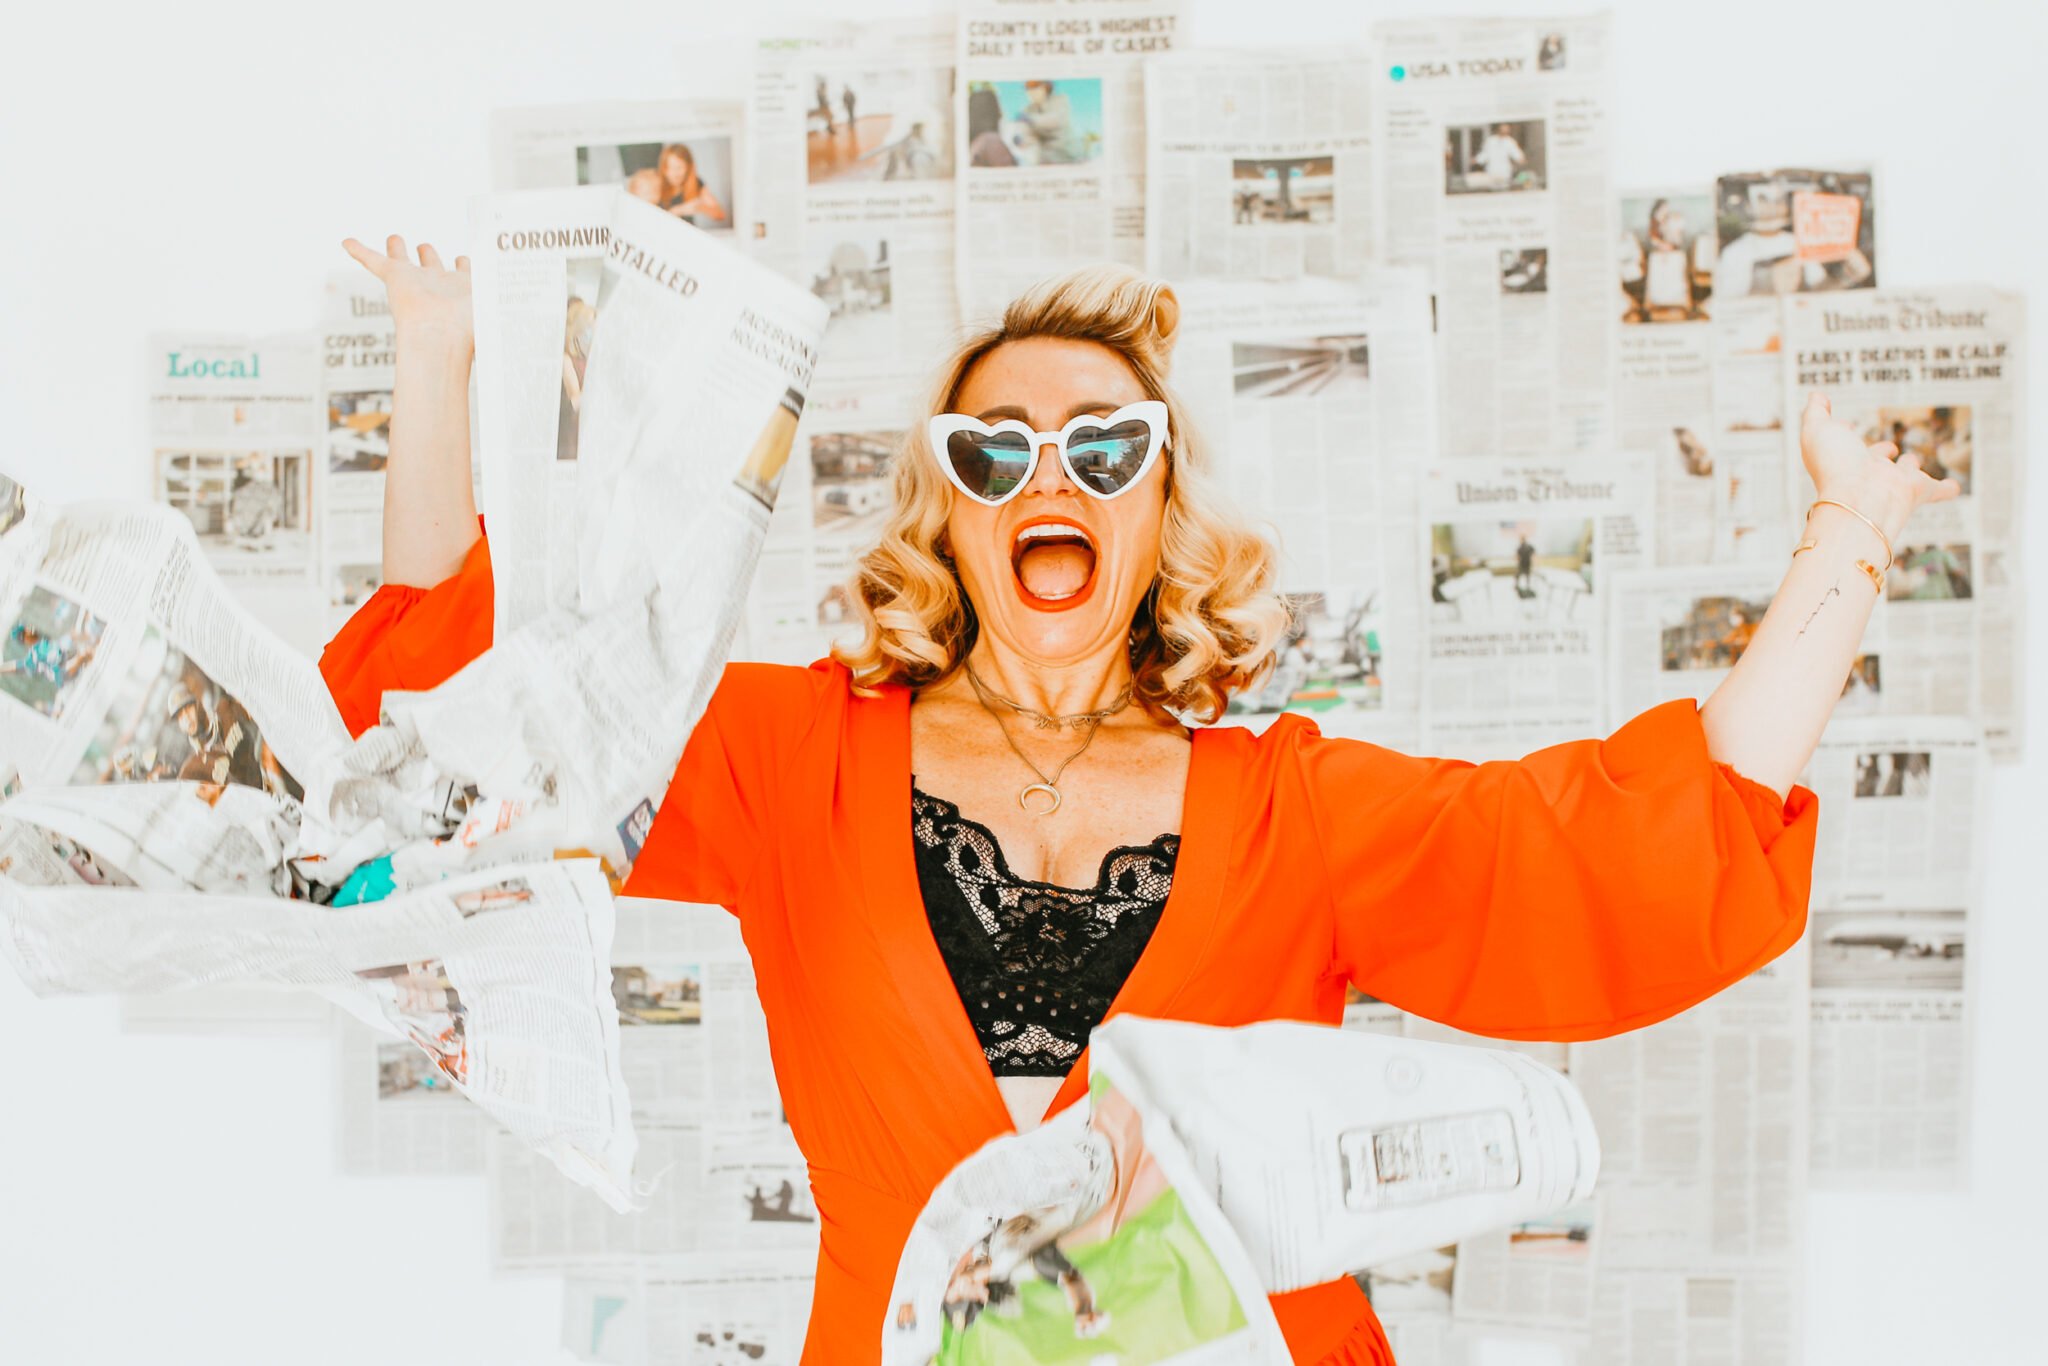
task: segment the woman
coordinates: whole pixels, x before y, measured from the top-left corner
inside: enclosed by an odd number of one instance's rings
[[[699,227],[714,227],[726,225],[730,222],[725,208],[699,175],[693,152],[686,144],[674,143],[664,147],[659,155],[657,166],[662,182],[661,208]]]
[[[1857,561],[1881,557],[1876,526],[1895,536],[1915,504],[1953,495],[1880,446],[1865,448],[1815,400],[1804,418],[1806,463],[1827,498],[1749,650],[1702,709],[1685,700],[1651,709],[1612,736],[1479,766],[1321,737],[1305,718],[1285,715],[1258,736],[1238,727],[1185,728],[1174,713],[1210,718],[1264,674],[1286,628],[1269,549],[1216,505],[1201,446],[1164,379],[1180,310],[1166,286],[1109,267],[1041,285],[950,357],[934,390],[936,447],[915,433],[894,469],[895,510],[848,592],[863,641],[807,668],[732,664],[689,743],[627,885],[633,895],[722,904],[736,911],[752,955],[787,1116],[808,1160],[823,1236],[806,1361],[874,1361],[889,1288],[906,1232],[936,1182],[987,1139],[1065,1107],[1086,1091],[1086,1032],[1112,1011],[1227,1025],[1279,1018],[1336,1023],[1349,985],[1428,1017],[1499,1038],[1587,1039],[1646,1024],[1682,1010],[1772,959],[1801,935],[1817,819],[1813,794],[1793,785],[1839,693],[1875,595]],[[490,560],[468,499],[468,276],[393,237],[384,254],[349,246],[387,285],[399,341],[383,587],[329,646],[321,665],[351,727],[371,724],[383,689],[433,686],[490,642]],[[1388,1362],[1386,1340],[1357,1286],[1347,1279],[1273,1297],[1297,1361]]]

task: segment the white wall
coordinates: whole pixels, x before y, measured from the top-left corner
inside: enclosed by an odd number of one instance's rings
[[[142,338],[149,328],[277,329],[311,324],[341,237],[390,232],[461,245],[468,197],[487,188],[486,111],[497,105],[737,91],[735,47],[703,35],[761,8],[687,0],[469,4],[223,0],[61,6],[46,0],[5,19],[0,103],[0,467],[54,497],[147,493]],[[122,1037],[105,1001],[36,1002],[0,973],[0,1363],[494,1364],[556,1362],[557,1283],[488,1277],[480,1179],[344,1180],[331,1174],[328,1052],[316,1039]],[[1893,285],[1979,278],[2048,298],[2048,249],[2043,244],[2048,23],[2036,3],[1796,4],[1791,0],[1631,1],[1618,7],[1620,184],[1700,181],[1720,170],[1833,158],[1877,158],[1881,278]],[[2029,542],[2032,756],[1993,781],[1983,934],[1973,942],[1980,1026],[1974,1188],[1966,1194],[1814,1198],[1808,1283],[1811,1362],[2037,1361],[2048,1201],[2040,1163],[2045,1070],[2022,1036],[2027,1001],[2043,999],[2042,791],[2048,788],[2048,542]],[[1418,1],[1363,10],[1339,0],[1196,0],[1196,35],[1209,43],[1314,42],[1357,37],[1369,16],[1431,9]],[[2029,374],[2037,441],[2048,431],[2048,345],[2036,345]],[[2047,528],[2048,480],[2035,471],[2028,525]],[[921,3],[854,0],[860,13],[912,13]]]

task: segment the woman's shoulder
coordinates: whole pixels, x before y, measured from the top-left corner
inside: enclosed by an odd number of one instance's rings
[[[828,657],[805,666],[751,661],[732,661],[725,666],[711,704],[723,725],[743,721],[779,727],[812,719],[823,704],[851,693],[851,672],[841,663]]]

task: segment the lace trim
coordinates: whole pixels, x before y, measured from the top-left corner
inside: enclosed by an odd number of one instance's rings
[[[961,816],[957,806],[913,786],[913,834],[921,888],[932,930],[992,1069],[997,1075],[1061,1077],[1069,1069],[1148,943],[1170,890],[1181,838],[1164,833],[1146,845],[1113,847],[1103,857],[1093,886],[1075,887],[1020,878],[1009,868],[998,841],[988,827]]]

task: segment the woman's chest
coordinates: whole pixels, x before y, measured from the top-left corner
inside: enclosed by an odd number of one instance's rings
[[[1021,879],[1078,888],[1094,885],[1109,852],[1182,832],[1191,747],[1186,736],[1154,727],[1104,728],[1091,737],[1084,731],[1043,732],[1026,726],[1011,736],[984,712],[970,717],[926,716],[912,708],[911,767],[917,789],[953,804],[962,816],[985,828],[1002,850],[1009,872]]]

